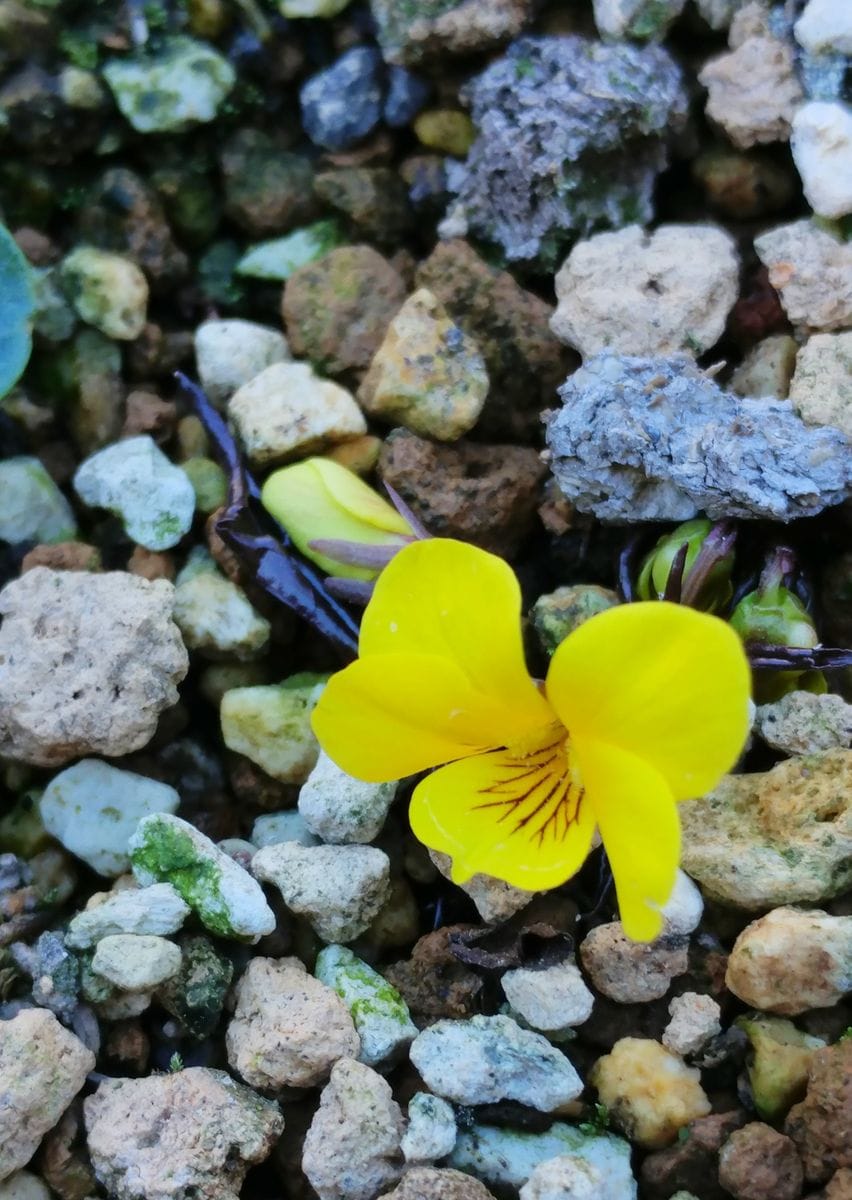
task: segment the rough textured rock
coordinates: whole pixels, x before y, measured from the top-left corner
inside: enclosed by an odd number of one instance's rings
[[[308,829],[325,843],[371,843],[381,830],[397,789],[397,782],[378,784],[366,783],[349,775],[336,765],[328,755],[321,750],[316,765],[299,791],[298,808]]]
[[[229,1064],[250,1085],[261,1090],[276,1091],[286,1086],[314,1087],[324,1082],[336,1060],[358,1056],[360,1040],[348,1010],[333,989],[309,975],[298,958],[273,959],[259,957],[251,960],[235,989],[236,1008],[225,1035]]]
[[[112,58],[102,72],[123,115],[136,131],[143,134],[158,132],[180,132],[198,123],[213,121],[220,105],[236,80],[236,74],[228,61],[207,44],[185,36],[175,36],[162,39],[155,54]]]
[[[213,659],[250,661],[263,655],[269,649],[270,623],[256,611],[240,587],[220,573],[213,559],[203,547],[194,547],[175,582],[174,618],[188,649],[198,651],[201,656]]]
[[[796,22],[794,27],[795,37],[799,44],[813,54],[835,51],[837,54],[852,55],[852,15],[847,8],[837,6],[830,0],[809,0],[802,14]]]
[[[741,40],[736,22],[731,32],[732,50],[709,61],[699,73],[699,82],[708,89],[707,116],[721,126],[735,145],[743,149],[759,144],[785,140],[789,137],[793,117],[803,95],[795,69],[793,45],[773,35],[760,19]],[[744,12],[759,8],[751,3],[738,13],[741,23]]]
[[[602,37],[612,39],[656,40],[664,35],[672,21],[679,15],[684,6],[685,0],[662,0],[661,4],[653,0],[592,0],[595,23]]]
[[[680,806],[683,831],[683,867],[698,881],[709,897],[753,911],[796,902],[822,902],[842,893],[852,885],[852,751],[836,750],[779,763],[768,772],[727,777],[711,794]]]
[[[236,1200],[249,1165],[265,1160],[285,1125],[276,1105],[231,1079],[225,1072],[200,1068],[136,1079],[105,1080],[84,1104],[89,1153],[99,1182],[119,1200]]]
[[[291,676],[279,684],[228,688],[221,699],[220,714],[223,741],[228,748],[248,758],[274,779],[287,783],[303,783],[316,763],[319,747],[310,725],[310,715],[322,691],[327,677],[305,672]]]
[[[3,508],[0,514],[0,540],[14,544],[32,541],[47,543],[63,542],[76,536],[77,528],[75,517],[68,502],[38,458],[27,456],[19,456],[5,459],[0,465],[0,487],[3,497]]]
[[[852,742],[852,706],[836,693],[816,694],[804,691],[793,691],[774,703],[758,706],[754,728],[756,733],[769,745],[789,755],[808,755],[827,750],[848,748]]]
[[[659,1149],[673,1142],[679,1129],[698,1117],[706,1116],[710,1111],[710,1103],[701,1086],[699,1072],[685,1066],[681,1059],[654,1040],[626,1037],[616,1042],[610,1053],[596,1061],[589,1077],[617,1127],[623,1130],[626,1136],[646,1149]]]
[[[536,1167],[529,1179],[520,1190],[519,1200],[595,1200],[605,1193],[603,1176],[596,1166],[576,1156],[562,1155],[543,1163]]]
[[[380,120],[382,111],[382,84],[383,64],[381,54],[374,46],[352,46],[329,66],[313,75],[301,86],[299,95],[303,128],[310,139],[316,144],[333,151],[347,150],[372,131]]]
[[[178,700],[177,685],[187,672],[188,658],[177,628],[172,621],[173,589],[166,581],[149,582],[125,573],[58,572],[39,566],[5,587],[0,595],[0,754],[43,767],[57,767],[75,758],[94,753],[117,756],[142,748],[153,736],[160,714]]]
[[[843,217],[852,211],[852,113],[847,105],[837,102],[814,100],[801,106],[794,116],[791,140],[791,149],[796,166],[800,174],[806,198],[817,215],[830,219]]]
[[[259,850],[252,861],[252,870],[257,878],[275,885],[292,911],[307,918],[320,938],[329,943],[352,941],[366,930],[385,902],[390,886],[388,857],[382,850],[366,846],[301,846],[296,841],[268,846]]]
[[[789,1138],[761,1122],[753,1122],[734,1132],[721,1149],[719,1157],[719,1182],[737,1200],[797,1200],[801,1193],[803,1178],[802,1166],[795,1144]]]
[[[696,357],[715,343],[724,331],[726,318],[738,296],[739,262],[735,244],[729,234],[715,225],[662,225],[650,234],[636,224],[615,232],[598,234],[575,245],[554,279],[559,304],[551,320],[551,329],[563,342],[577,349],[586,358],[606,349],[626,355],[669,355],[684,352]],[[613,278],[618,278],[618,288],[613,288]]]
[[[547,439],[552,452],[553,473],[562,492],[581,511],[614,521],[662,520],[683,521],[702,513],[715,518],[729,516],[783,520],[814,514],[852,495],[852,445],[841,432],[828,428],[810,428],[802,422],[789,402],[767,398],[741,398],[724,391],[687,358],[630,358],[603,352],[591,359],[560,388],[563,407],[548,424]]]
[[[790,400],[803,420],[810,424],[821,426],[832,426],[839,429],[852,439],[852,331],[847,332],[813,334],[799,351],[789,393]]]
[[[747,1061],[748,1080],[757,1114],[765,1120],[776,1121],[787,1113],[793,1103],[803,1098],[806,1090],[809,1066],[815,1051],[825,1046],[824,1040],[802,1032],[790,1020],[758,1013],[737,1018],[735,1025],[745,1033],[749,1041],[750,1052]]]
[[[253,466],[263,468],[308,455],[365,434],[367,429],[364,417],[350,392],[337,384],[318,377],[308,363],[278,362],[266,368],[237,390],[228,403],[228,415]]]
[[[170,883],[208,929],[220,936],[255,942],[275,928],[275,918],[258,884],[248,873],[194,826],[171,814],[158,814],[143,819],[127,845],[135,877],[144,887],[161,881]]]
[[[805,1100],[791,1108],[783,1130],[796,1144],[803,1161],[805,1178],[810,1183],[824,1183],[837,1169],[852,1168],[852,1125],[847,1118],[852,1105],[852,1039],[846,1038],[829,1047],[815,1051],[810,1063]]]
[[[317,201],[313,193],[314,174],[311,162],[307,156],[287,151],[288,139],[254,128],[240,128],[225,144],[220,154],[225,214],[253,238],[262,238],[283,232],[312,219],[317,215]]]
[[[750,923],[738,937],[728,959],[725,981],[728,988],[748,1005],[759,1010],[789,1016],[837,1004],[852,987],[852,916],[832,916],[820,910],[781,907]]]
[[[407,1172],[398,1186],[392,1191],[385,1194],[385,1200],[493,1200],[492,1193],[481,1183],[471,1176],[459,1171],[426,1167],[416,1167]]]
[[[297,356],[308,358],[318,372],[336,375],[349,371],[360,372],[366,369],[384,337],[388,326],[405,299],[406,289],[402,278],[386,259],[371,247],[360,245],[333,249],[318,260],[294,271],[286,282],[283,298],[283,315],[291,348]]]
[[[792,323],[801,329],[827,331],[852,326],[852,243],[843,241],[837,233],[811,220],[804,219],[768,230],[754,240],[755,250],[769,272],[769,281],[779,294],[786,313]]]
[[[437,3],[418,3],[402,6],[395,0],[371,0],[371,10],[378,26],[378,36],[387,61],[411,66],[439,55],[465,55],[490,49],[519,34],[532,13],[533,6],[530,0],[441,0]]]
[[[482,989],[482,978],[455,957],[450,948],[449,938],[454,931],[468,927],[446,926],[420,938],[415,944],[408,959],[395,963],[384,969],[384,975],[401,994],[420,1025],[426,1025],[443,1018],[465,1018],[477,1009],[479,995]]]
[[[739,1110],[699,1117],[685,1127],[686,1136],[669,1147],[649,1154],[642,1163],[641,1180],[649,1196],[667,1198],[682,1190],[691,1192],[699,1188],[703,1200],[728,1200],[728,1194],[718,1183],[718,1152],[732,1132],[743,1125],[748,1118]]]
[[[302,1169],[321,1200],[371,1200],[400,1179],[402,1162],[400,1143],[403,1131],[402,1114],[386,1081],[369,1067],[350,1059],[344,1059],[335,1064],[304,1142]]]
[[[440,1021],[419,1035],[411,1046],[410,1059],[431,1091],[457,1103],[470,1105],[496,1103],[502,1100],[515,1100],[545,1112],[561,1108],[582,1092],[582,1082],[567,1058],[541,1035],[522,1029],[513,1019],[503,1016],[476,1016],[467,1021]]]
[[[60,277],[65,291],[80,318],[111,339],[131,341],[139,337],[146,323],[149,288],[145,276],[136,263],[127,258],[88,246],[80,246],[65,258],[60,269]]]
[[[479,133],[465,162],[448,165],[448,185],[456,197],[441,231],[448,237],[470,230],[502,247],[509,260],[537,259],[550,264],[569,235],[605,225],[613,227],[650,220],[653,183],[666,162],[664,140],[669,126],[680,126],[686,106],[679,71],[666,51],[656,46],[639,48],[624,43],[610,47],[575,36],[521,38],[463,89]],[[601,177],[607,178],[606,190],[599,187]]]
[[[557,1035],[584,1023],[591,1014],[594,1002],[593,994],[589,991],[575,962],[567,961],[542,969],[518,968],[505,972],[501,979],[502,988],[513,1013],[517,1014],[530,1027],[549,1035]]]
[[[400,1144],[407,1163],[432,1162],[444,1158],[452,1152],[458,1135],[458,1130],[454,1109],[448,1102],[439,1097],[423,1092],[416,1092],[408,1104],[406,1131]]]
[[[697,1054],[714,1037],[721,1033],[720,1006],[710,995],[691,992],[686,992],[670,1000],[669,1011],[671,1018],[662,1036],[662,1043],[668,1049],[682,1057]]]
[[[200,381],[209,399],[216,405],[223,405],[243,385],[247,383],[267,367],[290,358],[287,342],[279,331],[269,327],[238,319],[211,319],[200,324],[194,334],[195,355]]]
[[[71,919],[65,937],[66,945],[76,949],[89,949],[105,937],[117,934],[147,934],[166,935],[176,932],[189,914],[189,907],[170,884],[160,883],[144,888],[129,888],[110,893],[97,893],[89,899],[86,908]]]
[[[451,319],[435,296],[427,288],[419,288],[406,302],[390,323],[384,338],[358,391],[358,401],[366,412],[389,424],[401,425],[417,434],[443,441],[455,441],[475,426],[483,407],[489,386],[485,365],[476,343]]]
[[[505,921],[525,907],[536,893],[518,888],[492,876],[477,872],[460,887],[471,898],[483,920],[490,923]],[[430,849],[428,856],[445,879],[451,880],[452,861],[450,856]]]
[[[474,339],[484,359],[491,385],[477,426],[477,434],[488,439],[537,441],[540,435],[541,411],[551,405],[558,384],[564,379],[574,358],[552,333],[548,324],[553,308],[534,293],[524,290],[509,273],[485,262],[465,240],[455,239],[440,242],[417,270],[416,283],[436,295],[459,326]]]
[[[62,1026],[52,1012],[36,1008],[23,1010],[11,1019],[0,1022],[0,1181],[28,1163],[43,1135],[55,1125],[76,1094],[84,1085],[88,1072],[94,1068],[95,1056],[80,1040]]]
[[[627,937],[618,921],[594,928],[585,938],[579,948],[580,959],[594,987],[605,996],[619,1003],[646,1003],[663,996],[668,992],[672,979],[688,970],[688,940],[684,935],[667,933],[649,943],[636,942]]]
[[[73,854],[87,863],[95,871],[104,876],[118,876],[129,869],[127,843],[142,818],[154,812],[175,812],[179,803],[179,796],[175,789],[159,781],[117,769],[97,759],[84,759],[56,775],[46,787],[39,802],[39,810],[45,829]]]
[[[130,992],[151,991],[176,975],[181,968],[181,952],[177,945],[158,935],[120,933],[104,937],[98,943],[91,961],[91,970],[121,991]]]
[[[393,431],[385,442],[379,459],[379,472],[383,480],[395,488],[432,535],[467,540],[484,548],[511,557],[530,532],[534,521],[539,486],[546,469],[533,448],[509,445],[494,446],[462,441],[453,445],[440,445],[405,431]]]

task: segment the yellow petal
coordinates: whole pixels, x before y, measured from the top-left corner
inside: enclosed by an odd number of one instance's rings
[[[599,740],[639,756],[663,776],[678,801],[709,791],[734,764],[747,738],[750,671],[740,638],[719,618],[664,601],[618,605],[591,618],[571,634],[554,653],[547,678],[547,698],[573,736],[579,740]]]
[[[531,891],[553,888],[571,877],[581,867],[589,851],[594,828],[594,815],[559,749],[560,731],[555,744],[525,758],[498,751],[452,763],[431,774],[416,787],[410,809],[410,822],[415,835],[429,847],[452,856],[454,881],[463,882],[479,871]]]
[[[614,877],[622,925],[628,936],[639,941],[652,941],[662,930],[662,917],[659,910],[669,900],[674,886],[680,853],[680,823],[675,800],[664,778],[645,761],[619,748],[597,742],[574,743],[586,793],[595,816]]]
[[[264,506],[288,533],[299,550],[324,571],[341,577],[372,580],[378,573],[376,569],[345,565],[312,549],[309,543],[316,540],[336,539],[370,545],[396,543],[400,536],[410,536],[411,531],[406,521],[381,497],[352,472],[329,460],[317,457],[279,469],[269,476],[262,489],[261,498]]]
[[[554,720],[551,709],[526,671],[520,625],[521,597],[516,575],[502,559],[465,543],[448,539],[418,541],[402,549],[381,573],[362,622],[359,647],[361,656],[414,653],[432,655],[453,664],[466,678],[469,688],[490,701],[495,722],[489,746],[495,746],[526,737],[531,731]]]
[[[506,713],[473,689],[460,668],[450,661],[425,654],[379,654],[360,659],[331,677],[312,715],[312,726],[322,747],[339,766],[357,778],[373,782],[392,780],[470,754],[477,754],[500,743],[500,734],[494,735]]]

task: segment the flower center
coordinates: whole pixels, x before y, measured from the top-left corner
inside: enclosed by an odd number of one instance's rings
[[[556,722],[512,743],[495,759],[493,782],[478,791],[485,798],[474,807],[481,809],[500,809],[497,821],[510,823],[512,833],[524,834],[541,846],[548,837],[561,840],[567,837],[573,824],[577,822],[585,793],[575,757],[570,754],[570,734],[560,723]]]

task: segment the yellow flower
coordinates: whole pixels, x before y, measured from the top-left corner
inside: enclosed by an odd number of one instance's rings
[[[406,544],[414,536],[411,527],[401,514],[350,470],[327,458],[314,457],[273,472],[262,487],[261,499],[264,506],[287,532],[298,550],[330,575],[359,580],[373,580],[382,568],[385,560],[374,566],[356,565],[318,550],[312,545],[317,542],[346,542],[355,548],[368,546],[383,547],[392,552]]]
[[[595,616],[569,635],[554,653],[544,686],[531,679],[525,666],[520,624],[521,596],[515,575],[503,560],[463,543],[435,538],[403,548],[381,574],[362,622],[358,660],[331,678],[313,714],[314,729],[324,749],[345,771],[366,781],[387,781],[447,763],[416,786],[410,812],[413,831],[428,846],[451,856],[456,883],[480,871],[531,891],[554,887],[578,872],[598,828],[612,867],[623,926],[631,938],[651,941],[662,929],[660,909],[671,896],[679,859],[680,829],[676,802],[705,793],[733,766],[747,736],[750,671],[739,637],[719,619],[666,601],[619,605]]]

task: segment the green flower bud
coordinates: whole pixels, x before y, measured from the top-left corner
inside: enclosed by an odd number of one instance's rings
[[[732,594],[731,577],[734,560],[733,545],[735,534],[723,522],[715,525],[707,518],[697,518],[681,524],[676,530],[662,536],[643,562],[637,585],[637,597],[641,600],[659,600],[673,598],[701,610],[713,613],[724,609]]]

